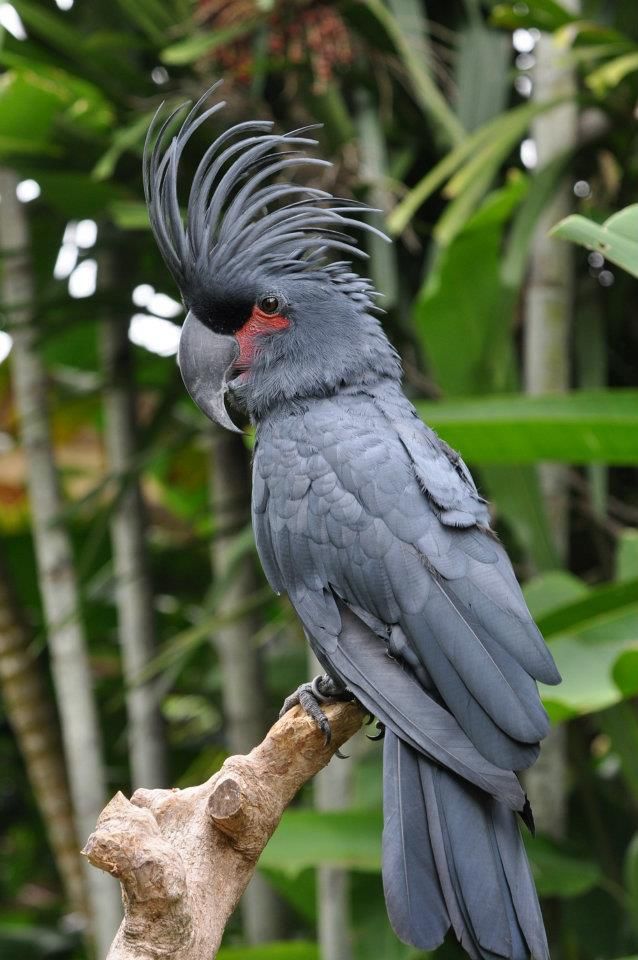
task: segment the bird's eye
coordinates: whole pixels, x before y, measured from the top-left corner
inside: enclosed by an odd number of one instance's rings
[[[269,314],[276,314],[280,308],[280,299],[273,295],[268,295],[261,298],[258,305],[263,312]]]

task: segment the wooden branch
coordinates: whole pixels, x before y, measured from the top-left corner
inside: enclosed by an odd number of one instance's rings
[[[360,728],[364,715],[355,702],[328,704],[326,710],[334,733],[328,746],[319,730],[299,708],[290,711],[271,728],[263,742],[246,756],[230,756],[220,771],[203,784],[182,790],[138,789],[129,801],[119,792],[103,810],[83,852],[94,866],[108,872],[121,881],[125,916],[106,960],[211,960],[217,953],[226,925],[254,871],[260,854],[299,788],[326,765],[337,749]]]

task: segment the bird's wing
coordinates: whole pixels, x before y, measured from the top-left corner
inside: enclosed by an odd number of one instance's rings
[[[328,659],[336,655],[342,626],[337,597],[388,642],[388,651],[412,666],[422,685],[445,704],[466,735],[484,757],[503,769],[520,769],[532,763],[549,726],[533,678],[555,683],[558,678],[553,662],[528,611],[506,555],[499,543],[483,528],[484,506],[467,472],[443,447],[423,438],[408,418],[398,426],[400,407],[387,414],[376,397],[343,395],[311,404],[307,412],[270,422],[260,429],[254,474],[254,520],[259,553],[273,588],[287,592],[311,637]],[[383,690],[383,665],[371,682]]]

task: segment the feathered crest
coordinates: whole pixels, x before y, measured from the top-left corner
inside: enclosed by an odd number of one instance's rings
[[[208,148],[197,167],[188,198],[184,223],[178,195],[179,164],[183,151],[196,131],[227,104],[222,100],[203,110],[204,104],[221,83],[217,83],[188,111],[176,135],[171,136],[171,130],[191,104],[182,104],[163,120],[161,106],[149,128],[144,149],[144,188],[151,226],[163,258],[183,293],[249,269],[279,275],[319,273],[337,284],[354,299],[368,303],[374,293],[370,282],[352,273],[348,261],[330,262],[334,250],[345,251],[347,256],[366,257],[348,231],[352,228],[368,231],[387,239],[381,232],[355,215],[378,211],[354,201],[336,198],[326,191],[287,182],[271,181],[281,173],[301,166],[326,167],[331,163],[305,154],[302,149],[318,143],[306,135],[318,125],[305,127],[280,135],[272,133],[271,121],[239,122],[220,134]]]

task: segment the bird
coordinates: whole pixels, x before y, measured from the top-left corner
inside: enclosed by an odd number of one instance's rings
[[[220,131],[199,159],[184,206],[180,199],[180,160],[196,133],[225,108],[216,83],[192,106],[189,102],[168,113],[160,108],[149,128],[144,151],[143,180],[151,229],[186,308],[177,359],[185,386],[200,411],[223,428],[237,430],[225,404],[230,400],[256,427],[252,468],[252,518],[256,547],[267,579],[276,594],[286,594],[325,673],[300,687],[283,706],[299,703],[330,736],[324,705],[328,699],[355,698],[383,730],[383,805],[382,878],[389,921],[400,940],[428,951],[439,946],[450,930],[472,960],[546,960],[549,947],[537,895],[518,821],[533,831],[533,813],[517,775],[535,761],[550,725],[536,686],[561,682],[555,663],[528,609],[504,547],[490,525],[489,507],[460,456],[423,423],[402,388],[400,359],[383,329],[374,285],[352,268],[353,259],[366,257],[357,237],[380,232],[369,220],[368,206],[300,182],[301,167],[315,172],[328,164],[314,155],[314,125],[279,134],[268,120],[237,122]]]

